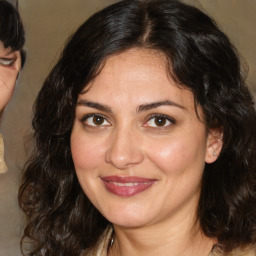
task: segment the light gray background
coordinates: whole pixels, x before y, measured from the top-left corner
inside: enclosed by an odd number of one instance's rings
[[[42,84],[44,79],[57,59],[67,37],[90,15],[105,6],[117,1],[111,0],[19,0],[19,7],[26,31],[26,48],[28,53],[26,65],[19,79],[17,87],[13,98],[5,111],[1,126],[1,130],[4,135],[6,150],[6,159],[9,170],[7,173],[0,176],[0,256],[20,256],[19,243],[23,221],[22,213],[18,210],[17,199],[18,181],[20,173],[19,169],[23,164],[30,146],[24,144],[26,137],[30,134],[31,112],[33,102]],[[214,17],[219,25],[230,37],[249,67],[248,79],[251,89],[255,91],[256,71],[256,49],[255,45],[256,41],[256,20],[255,16],[256,6],[256,0],[199,0],[202,6],[208,14]]]

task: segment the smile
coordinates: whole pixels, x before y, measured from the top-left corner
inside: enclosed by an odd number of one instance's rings
[[[101,178],[107,190],[112,193],[116,195],[124,197],[128,197],[133,196],[146,190],[150,188],[157,180],[153,179],[148,179],[137,177],[130,177],[109,176],[107,177],[103,177]]]

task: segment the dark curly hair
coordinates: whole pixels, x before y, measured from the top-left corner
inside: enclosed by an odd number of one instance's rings
[[[21,66],[23,67],[26,57],[26,53],[24,49],[23,49],[25,42],[25,34],[23,24],[21,18],[17,9],[11,4],[5,0],[0,0],[0,41],[4,44],[2,45],[6,48],[10,47],[13,51],[20,51],[21,57]]]
[[[28,218],[28,223],[25,229],[22,245],[27,238],[33,245],[28,255],[79,255],[83,249],[93,247],[109,223],[90,202],[82,190],[77,179],[71,155],[70,139],[75,113],[77,98],[86,85],[96,76],[109,56],[137,47],[157,50],[165,54],[168,60],[170,75],[179,83],[193,91],[195,98],[195,104],[201,105],[204,113],[207,129],[218,128],[223,131],[223,148],[216,162],[205,166],[202,183],[202,190],[198,208],[198,217],[203,231],[207,237],[216,237],[221,248],[225,251],[255,243],[256,235],[256,114],[252,97],[241,74],[239,59],[234,48],[225,34],[219,30],[214,21],[198,9],[175,0],[126,0],[110,6],[95,14],[80,27],[69,40],[59,60],[44,83],[35,103],[33,123],[35,146],[31,157],[25,167],[19,191],[19,203]]]

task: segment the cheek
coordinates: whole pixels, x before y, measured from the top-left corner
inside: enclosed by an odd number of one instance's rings
[[[6,87],[9,88],[10,91],[12,91],[12,89],[14,86],[18,75],[18,71],[12,67],[6,67],[0,66],[0,86]]]
[[[174,142],[170,143],[164,143],[159,145],[155,145],[153,149],[148,153],[148,155],[152,162],[153,162],[162,170],[166,172],[174,172],[179,167],[181,167],[183,160],[188,158],[189,154],[181,144],[173,143]]]
[[[0,105],[1,109],[8,103],[13,93],[15,85],[18,72],[8,67],[1,67],[0,65]]]
[[[167,174],[169,173],[174,174],[179,174],[189,170],[190,169],[197,170],[201,170],[204,168],[205,150],[204,144],[201,142],[197,142],[184,137],[185,138],[178,138],[167,140],[163,142],[158,144],[154,144],[154,147],[148,147],[150,150],[147,151],[148,156],[153,163],[164,172]]]
[[[99,141],[92,141],[87,137],[86,139],[83,135],[83,132],[72,132],[71,137],[71,152],[76,172],[80,172],[89,171],[95,169],[103,159],[104,155],[101,144]]]
[[[99,196],[95,191],[98,191],[98,171],[97,171],[103,160],[103,155],[102,150],[98,150],[101,148],[100,142],[95,141],[89,137],[84,135],[83,129],[73,129],[70,142],[71,146],[71,152],[75,168],[75,171],[81,187],[86,195],[90,200],[93,204],[98,205],[97,201]]]

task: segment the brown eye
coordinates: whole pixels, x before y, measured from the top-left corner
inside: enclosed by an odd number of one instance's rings
[[[111,126],[111,124],[107,121],[105,117],[100,115],[94,114],[90,114],[86,116],[82,119],[82,121],[83,123],[88,126],[94,127]]]
[[[104,123],[104,118],[100,116],[94,116],[92,122],[93,120],[93,122],[96,126],[101,125]]]
[[[157,115],[151,116],[151,118],[143,125],[146,127],[151,127],[156,128],[167,127],[173,124],[175,124],[175,120],[168,116],[160,114],[155,114]]]
[[[154,117],[154,122],[156,126],[161,126],[159,127],[164,126],[165,126],[167,121],[167,119],[163,117],[156,117],[155,119]]]

